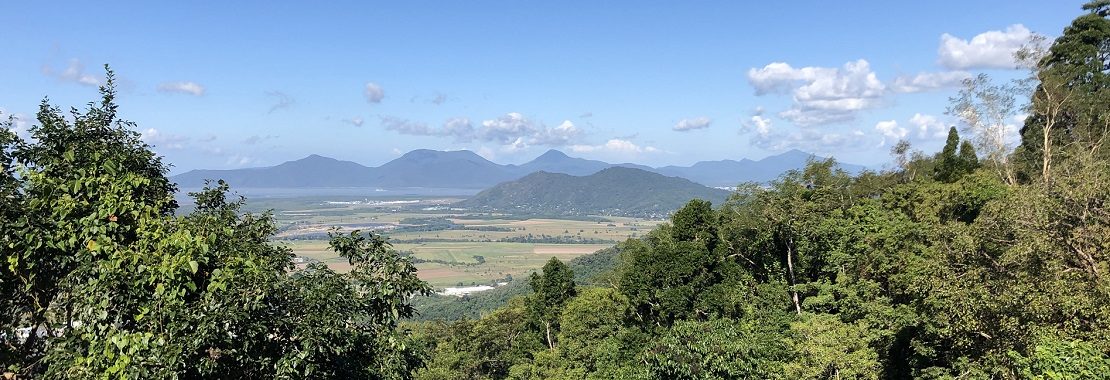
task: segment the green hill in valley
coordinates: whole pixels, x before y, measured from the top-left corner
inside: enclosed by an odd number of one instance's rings
[[[663,216],[677,209],[693,198],[708,200],[716,204],[723,202],[729,195],[728,191],[707,187],[682,178],[666,176],[634,168],[611,167],[587,176],[573,176],[565,174],[537,172],[515,181],[502,183],[484,191],[465,201],[461,202],[457,206],[478,210],[501,211],[559,215],[581,215],[588,214],[634,216]]]

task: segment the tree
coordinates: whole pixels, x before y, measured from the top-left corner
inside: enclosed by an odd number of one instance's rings
[[[1104,157],[1110,156],[1110,148],[1105,148],[1104,139],[1110,129],[1110,121],[1103,111],[1110,106],[1110,24],[1106,1],[1091,1],[1082,7],[1090,13],[1077,17],[1050,46],[1047,51],[1035,44],[1018,52],[1018,58],[1027,62],[1032,71],[1030,82],[1036,83],[1028,111],[1029,115],[1020,131],[1022,139],[1018,157],[1027,167],[1035,166],[1044,183],[1051,181],[1052,162],[1055,156],[1065,153],[1061,148],[1079,144],[1077,151]]]
[[[1015,351],[1011,351],[1010,355],[1015,360],[1017,374],[1024,378],[1040,380],[1045,379],[1105,379],[1110,377],[1110,357],[1089,342],[1062,339],[1055,337],[1044,337],[1039,340],[1029,356],[1025,356]]]
[[[963,86],[957,97],[950,98],[950,105],[946,113],[959,118],[969,134],[973,136],[976,147],[992,164],[1001,178],[1012,184],[1016,182],[1012,166],[1009,158],[1012,148],[1007,140],[1007,125],[1019,109],[1015,99],[1021,89],[1016,86],[993,83],[988,75],[980,74],[963,80]]]
[[[54,339],[60,331],[72,327],[79,302],[86,301],[76,295],[91,281],[95,281],[99,264],[105,260],[105,253],[141,243],[150,220],[164,220],[177,207],[173,199],[174,187],[165,176],[168,169],[142,142],[132,123],[117,118],[113,73],[108,69],[106,85],[100,88],[101,100],[89,104],[85,112],[71,111],[72,122],[62,115],[61,110],[43,100],[37,116],[39,124],[29,128],[33,143],[26,143],[7,135],[3,150],[10,155],[4,164],[7,174],[14,168],[18,173],[17,180],[5,175],[8,189],[17,189],[10,210],[19,213],[6,221],[4,235],[5,277],[13,278],[14,293],[4,294],[12,303],[8,323],[44,333],[34,333],[14,350],[21,359],[9,362],[20,372],[40,372],[47,345],[45,340]]]
[[[843,323],[835,315],[820,314],[808,315],[791,325],[791,333],[790,343],[798,355],[797,359],[784,367],[788,378],[797,379],[878,379],[881,372],[877,353],[869,347],[870,343],[865,330],[859,326]]]
[[[934,176],[938,181],[947,182],[951,182],[960,174],[961,168],[960,158],[957,154],[957,150],[960,144],[960,140],[955,127],[951,127],[945,144],[937,159],[939,162]]]
[[[974,147],[971,142],[966,140],[961,142],[958,155],[962,173],[970,173],[975,171],[979,166],[979,161]]]
[[[708,321],[683,321],[676,324],[645,350],[641,360],[653,379],[732,379],[747,378],[757,379],[782,378],[783,363],[790,357],[788,346],[773,332],[765,331],[749,324],[738,324],[734,321],[717,319]]]
[[[716,246],[718,238],[716,228],[717,215],[712,208],[711,202],[697,199],[690,201],[676,212],[671,218],[673,227],[671,231],[675,241],[690,241],[704,244],[707,250],[712,251]]]
[[[44,100],[28,143],[6,130],[0,131],[0,205],[0,249],[5,265],[0,268],[0,294],[4,332],[0,338],[5,369],[24,378],[212,378],[341,377],[406,379],[423,360],[397,322],[412,315],[411,296],[431,292],[408,260],[399,256],[380,236],[354,233],[348,236],[332,235],[331,247],[354,266],[350,273],[338,274],[319,264],[294,273],[289,249],[269,243],[276,228],[270,213],[254,214],[242,212],[243,199],[228,201],[228,186],[221,182],[193,194],[197,209],[186,215],[175,215],[174,186],[165,176],[167,168],[134,131],[134,124],[117,118],[113,75],[110,71],[100,99],[83,112],[71,111],[72,122]],[[17,327],[31,331],[25,339],[12,334]]]
[[[533,273],[530,279],[530,285],[535,293],[527,299],[532,320],[542,326],[547,345],[550,349],[554,349],[556,343],[554,338],[559,329],[559,317],[566,302],[576,295],[576,289],[572,270],[555,257],[552,257],[544,266],[541,274]]]

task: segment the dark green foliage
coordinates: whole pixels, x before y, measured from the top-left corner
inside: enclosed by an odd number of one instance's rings
[[[672,216],[672,238],[677,241],[689,241],[703,244],[711,252],[717,246],[717,233],[716,228],[717,216],[712,207],[712,202],[696,199],[689,202]]]
[[[965,140],[960,143],[958,157],[959,161],[962,166],[961,168],[964,173],[969,173],[975,170],[979,167],[979,161],[974,147],[970,141]]]
[[[782,377],[783,363],[792,356],[789,348],[776,331],[759,331],[759,327],[747,324],[738,326],[736,321],[719,319],[702,322],[696,321],[684,321],[678,323],[658,340],[648,346],[641,357],[652,379],[766,379]]]
[[[938,163],[934,177],[939,181],[946,182],[951,182],[958,176],[961,168],[960,158],[956,152],[960,144],[960,140],[957,131],[955,127],[951,127],[948,134],[946,142],[942,150],[939,154],[937,159]]]
[[[1106,249],[1110,243],[1110,161],[1090,156],[1075,156],[1057,164],[1059,171],[1050,184],[1008,184],[991,168],[960,167],[945,182],[927,175],[909,180],[905,172],[847,175],[830,162],[813,162],[803,170],[788,173],[770,186],[744,185],[717,211],[696,200],[644,238],[623,242],[614,280],[570,298],[562,309],[556,348],[543,348],[543,337],[532,338],[533,351],[495,354],[511,356],[509,371],[481,372],[468,378],[758,378],[818,379],[841,378],[1100,378],[1110,353],[1110,290],[1105,279],[1110,267]],[[917,157],[920,167],[938,167],[945,154]],[[458,337],[447,337],[435,346],[441,349]],[[963,162],[957,149],[950,147],[948,154]],[[1045,336],[1066,336],[1065,340],[1045,340]]]
[[[1068,379],[1110,379],[1110,356],[1090,343],[1082,341],[1065,340],[1050,337],[1040,339],[1032,350],[1029,358],[1015,352],[1010,352],[1016,364],[1016,374],[1024,378],[1040,380],[1045,379],[1061,380]]]
[[[1110,157],[1110,145],[1103,142],[1110,131],[1110,116],[1104,111],[1110,108],[1110,14],[1104,1],[1092,1],[1082,7],[1090,12],[1076,18],[1051,45],[1042,57],[1035,54],[1028,58],[1040,60],[1034,62],[1036,84],[1031,101],[1030,113],[1021,130],[1021,145],[1015,153],[1015,160],[1027,178],[1051,177],[1052,162],[1076,153],[1063,149],[1069,147],[1105,158]]]
[[[23,141],[6,130],[0,132],[0,245],[5,265],[0,268],[0,343],[0,356],[6,371],[22,378],[351,378],[406,379],[425,357],[397,322],[412,315],[411,296],[430,292],[426,284],[417,278],[412,264],[392,250],[379,235],[332,235],[332,247],[354,266],[350,273],[338,274],[318,264],[294,273],[289,250],[269,243],[276,227],[269,213],[253,214],[242,211],[243,199],[229,200],[227,183],[219,182],[191,195],[196,205],[191,213],[175,216],[174,187],[165,177],[166,166],[140,141],[133,124],[116,117],[114,78],[109,70],[107,86],[101,88],[102,99],[83,112],[73,111],[70,119],[44,102],[31,133],[33,141]]]
[[[547,344],[551,349],[555,348],[555,335],[559,330],[559,317],[566,302],[575,296],[576,290],[573,273],[566,264],[562,263],[558,258],[552,257],[544,266],[541,273],[533,273],[530,278],[529,283],[534,293],[527,298],[530,318],[535,324],[543,330]]]

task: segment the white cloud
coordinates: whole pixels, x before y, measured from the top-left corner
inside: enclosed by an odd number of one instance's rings
[[[390,116],[379,116],[381,124],[385,129],[402,134],[420,136],[452,137],[458,142],[468,142],[474,140],[474,129],[467,118],[454,118],[447,120],[441,128],[434,128],[424,123]],[[361,124],[361,119],[359,119],[359,127]]]
[[[394,131],[402,134],[422,136],[432,136],[436,135],[433,129],[432,129],[426,124],[390,116],[379,116],[381,125],[387,130]]]
[[[165,133],[154,128],[150,128],[141,132],[141,140],[150,145],[156,148],[173,150],[177,150],[185,148],[185,144],[189,141],[188,137],[180,135]]]
[[[661,152],[657,148],[649,146],[640,146],[630,141],[621,139],[609,139],[606,143],[597,145],[572,145],[568,148],[573,152],[584,153],[590,153],[599,152],[625,154],[652,153]]]
[[[749,118],[747,121],[743,121],[741,131],[746,133],[749,132],[753,132],[759,136],[766,136],[770,135],[772,128],[772,120],[757,113]]]
[[[859,111],[877,107],[886,91],[886,87],[877,77],[866,60],[861,59],[853,62],[848,62],[839,68],[812,67],[794,68],[788,64],[780,62],[772,63],[760,69],[751,68],[748,73],[748,81],[756,90],[757,95],[776,93],[792,93],[794,102],[791,108],[778,114],[784,119],[802,127],[850,121],[854,120]]]
[[[958,70],[995,68],[1000,69],[1014,69],[1018,65],[1013,56],[1014,52],[1020,49],[1022,45],[1028,42],[1033,35],[1031,31],[1021,24],[1014,24],[1001,31],[997,30],[985,32],[975,36],[969,40],[964,40],[946,33],[942,35],[938,51],[938,63],[946,68]]]
[[[676,131],[683,132],[697,129],[701,129],[708,128],[713,120],[703,116],[694,118],[680,120],[672,129]]]
[[[540,133],[535,136],[529,144],[533,145],[563,146],[571,143],[578,138],[581,132],[570,120],[564,120],[559,126],[550,129],[544,128],[540,128]]]
[[[756,90],[756,95],[763,95],[773,93],[789,93],[800,82],[811,82],[822,76],[835,75],[836,68],[806,67],[796,69],[784,62],[773,62],[760,69],[750,68],[747,75],[749,82]]]
[[[71,59],[66,69],[59,72],[49,65],[43,65],[41,69],[44,75],[58,79],[59,81],[76,83],[87,86],[98,86],[103,82],[98,77],[91,74],[86,73],[84,66],[79,59]]]
[[[781,118],[789,121],[796,125],[804,127],[823,125],[853,121],[856,117],[856,112],[848,110],[826,110],[811,108],[794,107],[778,114]]]
[[[444,135],[454,136],[456,141],[463,142],[472,141],[474,134],[474,128],[469,119],[464,117],[456,117],[447,120],[443,125],[442,129]]]
[[[947,136],[948,128],[944,123],[938,120],[935,116],[927,115],[919,113],[915,113],[909,120],[909,124],[915,128],[918,132],[918,137],[922,139],[935,139],[944,138]]]
[[[206,142],[204,143],[215,141],[217,138],[217,136],[213,134],[209,134],[197,140],[199,142]]]
[[[484,120],[477,132],[477,137],[483,141],[494,142],[520,149],[533,145],[560,146],[571,144],[579,139],[583,132],[570,121],[565,119],[558,127],[550,128],[530,120],[517,113],[513,112],[495,119]]]
[[[514,143],[523,136],[534,134],[536,129],[533,123],[525,118],[519,113],[512,112],[496,119],[485,120],[481,123],[482,127],[479,134],[483,140],[497,142],[504,145]]]
[[[179,81],[177,82],[167,82],[160,84],[157,88],[158,92],[169,93],[178,93],[196,96],[203,96],[206,90],[204,86],[194,82],[188,81]]]
[[[900,76],[896,78],[890,87],[892,91],[902,93],[914,93],[959,86],[963,80],[971,77],[971,73],[964,71],[945,71],[947,72],[927,73],[920,73],[915,76]]]
[[[788,133],[771,133],[764,135],[754,134],[751,139],[751,144],[764,150],[779,151],[789,149],[797,149],[816,154],[826,154],[838,151],[862,147],[866,139],[866,135],[861,130],[855,130],[848,132],[824,132],[812,129],[804,128]]]
[[[566,146],[578,141],[584,133],[572,122],[566,119],[556,127],[549,127],[532,121],[517,113],[509,113],[500,117],[483,121],[476,127],[468,118],[460,117],[448,119],[439,127],[432,127],[425,123],[388,116],[378,116],[384,129],[402,134],[419,136],[450,137],[457,142],[463,143],[475,141],[492,142],[512,151],[524,149],[531,146]]]
[[[364,95],[369,103],[379,104],[384,98],[384,91],[381,86],[373,82],[369,82],[365,84]]]
[[[6,124],[1,124],[21,138],[25,140],[30,139],[30,135],[29,126],[27,122],[27,118],[25,115],[17,113],[11,114],[7,113],[5,109],[0,108],[0,122],[7,123],[10,117],[11,125],[6,127]]]
[[[875,128],[883,137],[880,147],[890,142],[895,142],[905,138],[908,134],[908,130],[899,126],[896,120],[890,120],[886,121],[881,121],[876,124]]]

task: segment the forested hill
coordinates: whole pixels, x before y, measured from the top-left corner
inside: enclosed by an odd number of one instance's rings
[[[729,195],[728,191],[707,187],[679,177],[669,177],[639,169],[620,167],[612,167],[588,176],[573,176],[565,174],[537,172],[515,181],[503,183],[481,192],[468,200],[458,203],[460,207],[485,210],[516,211],[549,214],[596,214],[638,216],[661,216],[679,208],[688,200],[694,198],[708,200],[714,203],[722,203]]]

